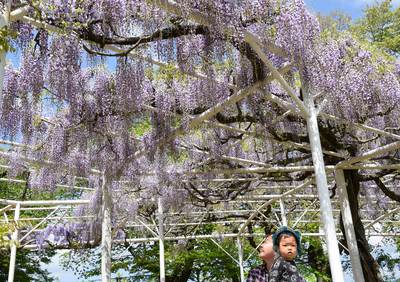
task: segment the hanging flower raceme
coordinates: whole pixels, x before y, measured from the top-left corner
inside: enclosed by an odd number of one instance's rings
[[[67,102],[72,104],[76,104],[77,96],[79,92],[79,77],[81,76],[80,63],[80,49],[78,40],[72,37],[64,36],[59,36],[53,39],[50,49],[49,65],[47,74],[50,90],[56,98],[63,102]]]
[[[301,63],[304,58],[309,55],[308,53],[312,51],[315,41],[318,37],[320,30],[319,24],[317,20],[306,8],[304,1],[300,0],[290,0],[283,3],[280,13],[276,20],[276,44],[285,50],[297,63]]]
[[[16,30],[14,31],[18,33],[18,37],[14,40],[17,46],[17,48],[25,49],[30,44],[32,39],[33,39],[34,34],[33,33],[33,28],[31,25],[19,22],[12,22],[10,25],[11,30]]]
[[[41,56],[39,52],[35,52],[33,48],[27,48],[24,53],[22,63],[20,70],[19,91],[20,93],[31,94],[35,97],[35,103],[38,103],[44,86],[44,74],[45,62]]]
[[[400,84],[396,77],[394,65],[386,60],[381,56],[365,49],[350,37],[345,35],[336,39],[329,38],[324,40],[319,40],[314,49],[314,53],[304,60],[303,70],[306,70],[309,75],[303,77],[307,82],[311,92],[316,94],[319,93],[324,95],[330,102],[326,108],[330,113],[344,117],[350,120],[358,122],[362,121],[366,118],[371,118],[379,115],[385,112],[390,113],[388,117],[394,121],[396,116],[398,116],[398,111],[393,108],[393,102],[400,100]],[[378,123],[373,125],[381,127]]]
[[[18,132],[20,117],[21,113],[19,109],[19,72],[9,67],[7,67],[5,71],[4,80],[4,87],[1,98],[0,103],[0,131],[4,137],[6,136],[12,139],[15,137]]]
[[[115,102],[118,109],[123,113],[131,114],[140,109],[145,100],[145,94],[142,90],[145,78],[144,73],[143,62],[138,60],[133,60],[119,59],[118,61],[116,73],[115,78],[115,84],[116,100]]]

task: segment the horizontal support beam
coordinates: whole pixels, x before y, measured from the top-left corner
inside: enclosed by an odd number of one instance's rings
[[[178,173],[186,175],[192,175],[215,174],[244,174],[273,173],[277,172],[288,173],[306,171],[314,172],[314,166],[287,166],[285,167],[257,167],[234,169],[219,169],[202,171],[200,170],[182,171]],[[400,169],[400,164],[389,164],[385,165],[373,164],[368,163],[366,164],[346,164],[340,165],[340,169],[353,170],[368,170],[391,169]],[[335,166],[331,165],[327,165],[324,169],[328,172],[332,172],[335,170]]]
[[[55,216],[53,217],[43,217],[21,218],[20,217],[18,221],[37,221],[46,219],[47,220],[52,220],[69,219],[90,219],[95,217],[93,216]],[[0,222],[5,222],[5,220],[0,220]]]
[[[95,190],[96,189],[87,187],[79,186],[73,186],[62,184],[56,184],[55,186],[58,188],[67,188],[80,190],[95,191]],[[25,180],[9,178],[0,178],[0,181],[6,182],[10,182],[17,183],[25,184],[28,182]]]
[[[190,240],[203,239],[212,239],[237,238],[239,235],[245,237],[263,237],[266,235],[263,233],[256,233],[252,234],[244,233],[240,234],[235,233],[231,234],[221,234],[199,235],[184,236],[168,237],[164,237],[165,241]],[[160,240],[158,237],[150,237],[148,238],[132,238],[124,240],[113,240],[113,244],[123,244],[126,242],[130,243],[153,242]],[[367,234],[367,237],[396,237],[400,235],[400,233],[391,233],[388,232],[384,233],[373,233]],[[302,237],[321,237],[325,236],[324,233],[302,233]],[[28,249],[37,249],[40,247],[35,244],[29,244],[31,245],[26,245],[21,248]],[[59,249],[68,249],[68,245],[62,245],[60,246],[55,246]],[[344,236],[340,233],[337,233],[336,236]]]
[[[348,120],[324,113],[319,113],[319,116],[326,119],[336,121],[342,124],[351,126],[368,131],[373,132],[381,136],[383,136],[390,137],[395,139],[400,140],[400,135],[395,134],[382,130],[369,126],[352,122],[349,122]]]
[[[91,200],[51,200],[25,201],[18,201],[12,200],[0,199],[0,204],[11,205],[15,205],[19,203],[22,206],[38,206],[57,205],[74,205],[89,204]]]
[[[365,161],[375,157],[380,156],[388,152],[398,150],[400,147],[400,141],[398,141],[377,148],[366,152],[358,156],[339,162],[335,167],[338,169],[346,168],[346,167],[358,162]],[[400,168],[400,163],[399,166]]]

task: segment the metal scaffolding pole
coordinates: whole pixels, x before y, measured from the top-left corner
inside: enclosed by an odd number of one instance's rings
[[[287,220],[285,208],[283,198],[280,198],[280,203],[279,201],[280,205],[281,215],[282,224],[283,226],[287,226],[288,225],[288,221]]]
[[[325,234],[332,277],[334,282],[340,282],[344,281],[344,276],[341,264],[335,225],[330,199],[322,150],[318,126],[317,115],[317,111],[315,107],[313,98],[305,87],[303,90],[304,101],[308,110],[307,121],[307,127],[311,148],[316,182],[319,196],[321,213],[321,221],[323,224]]]
[[[158,229],[159,245],[159,254],[160,274],[160,282],[165,282],[165,262],[164,241],[164,219],[162,201],[161,197],[159,198],[158,199],[158,217],[159,225]]]
[[[102,282],[111,282],[111,259],[112,237],[111,222],[112,200],[109,191],[109,180],[107,176],[103,172],[102,179],[102,230],[101,253],[101,272]]]
[[[355,282],[363,282],[364,278],[357,244],[357,239],[355,233],[354,228],[350,206],[348,198],[347,189],[344,175],[343,170],[339,169],[335,171],[336,182],[339,192],[340,204],[345,234],[346,239],[350,255],[351,263]]]
[[[240,281],[243,282],[245,281],[244,273],[243,262],[243,248],[242,243],[239,235],[237,238],[238,255],[239,259],[238,262],[240,270]]]
[[[6,49],[5,51],[3,47],[0,53],[0,97],[2,97],[2,93],[3,87],[4,78],[6,62]],[[0,29],[1,29],[9,25],[10,12],[11,8],[11,0],[9,0],[5,6],[4,12],[0,15]]]
[[[20,214],[20,204],[18,203],[17,202],[16,206],[14,218],[15,225],[15,229],[12,235],[12,241],[10,258],[9,271],[8,278],[8,282],[12,282],[14,281],[15,267],[16,260],[16,256],[18,241],[18,222]]]

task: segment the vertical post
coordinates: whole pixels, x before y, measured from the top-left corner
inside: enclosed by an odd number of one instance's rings
[[[332,276],[334,282],[340,282],[344,281],[343,268],[342,270],[335,225],[329,193],[323,156],[319,133],[317,117],[317,112],[315,107],[313,98],[305,87],[303,94],[304,101],[308,111],[307,120],[307,127],[311,148],[316,182],[319,196],[321,212],[321,220],[323,224],[326,239],[331,272]]]
[[[160,282],[165,282],[165,261],[164,254],[165,256],[164,247],[164,231],[163,212],[162,199],[160,196],[158,199],[158,215],[159,229],[158,227],[159,235],[159,253],[160,273]]]
[[[20,203],[17,203],[16,205],[14,218],[15,228],[11,238],[12,240],[11,251],[10,258],[9,271],[8,278],[8,282],[12,282],[14,281],[15,267],[16,260],[16,256],[18,241],[18,222],[20,214]]]
[[[1,101],[3,86],[5,69],[6,61],[6,51],[4,50],[0,50],[0,101]],[[9,25],[9,21],[11,9],[11,0],[8,0],[6,6],[5,4],[5,9],[1,15],[0,16],[0,29],[1,29]]]
[[[3,87],[5,71],[6,59],[6,52],[3,50],[1,50],[0,53],[0,97],[2,97]]]
[[[288,226],[288,225],[285,209],[284,205],[283,198],[280,198],[280,203],[279,201],[280,205],[281,215],[282,225],[284,226]]]
[[[111,282],[111,259],[112,237],[111,220],[112,202],[111,197],[109,191],[109,180],[103,171],[102,178],[102,230],[101,253],[101,272],[102,282]]]
[[[242,243],[240,239],[240,236],[238,236],[237,239],[238,252],[239,260],[240,276],[240,281],[243,282],[245,281],[244,273],[243,262],[243,248]]]
[[[347,189],[343,170],[339,169],[335,171],[335,176],[336,182],[339,192],[339,199],[344,227],[346,239],[350,255],[353,273],[354,278],[355,282],[363,282],[364,278],[357,244],[357,241],[354,228],[350,206],[348,198]]]

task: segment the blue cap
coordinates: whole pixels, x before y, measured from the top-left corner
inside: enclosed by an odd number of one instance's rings
[[[272,235],[273,245],[274,250],[277,251],[278,251],[279,247],[279,241],[278,241],[281,234],[286,234],[294,236],[297,244],[297,254],[300,255],[301,255],[301,234],[299,231],[295,230],[292,229],[286,226],[282,226]]]

